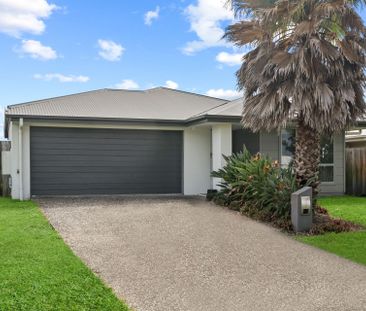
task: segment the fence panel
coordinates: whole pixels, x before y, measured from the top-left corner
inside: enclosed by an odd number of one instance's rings
[[[350,195],[356,195],[360,196],[362,195],[366,195],[366,148],[347,148],[346,151],[346,193]]]

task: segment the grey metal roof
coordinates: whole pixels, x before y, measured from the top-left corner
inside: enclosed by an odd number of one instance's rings
[[[243,98],[239,98],[239,99],[234,100],[223,104],[208,111],[204,113],[205,115],[214,116],[234,116],[241,117],[242,113],[244,100]]]
[[[15,105],[9,106],[5,112],[6,117],[15,117],[19,116],[27,118],[37,117],[64,118],[126,119],[169,120],[183,121],[199,115],[227,103],[225,100],[192,93],[160,87],[142,91],[138,91],[110,89],[105,89],[64,96]]]

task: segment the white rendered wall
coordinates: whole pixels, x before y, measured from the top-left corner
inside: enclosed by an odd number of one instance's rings
[[[9,126],[9,139],[11,142],[11,148],[9,152],[4,156],[10,158],[10,166],[9,164],[5,172],[11,175],[11,197],[14,199],[30,199],[30,155],[29,132],[29,125],[25,124],[23,125],[22,134],[22,165],[20,165],[19,158],[19,122],[11,122]],[[20,187],[22,187],[23,193],[23,198],[21,195]],[[23,176],[22,181],[20,180],[20,176]]]
[[[19,165],[18,150],[19,146],[18,139],[18,128],[19,130],[18,122],[11,122],[9,126],[9,139],[11,142],[10,157],[11,161],[10,165],[11,185],[11,197],[14,199],[19,199],[20,197],[19,190],[20,184],[19,171]]]
[[[211,170],[211,161],[210,157],[211,151],[211,127],[191,127],[184,130],[184,187],[183,187],[185,195],[195,195],[205,193],[211,186],[211,180],[210,176]]]
[[[218,124],[212,126],[212,170],[215,171],[223,167],[226,163],[222,155],[228,156],[232,154],[232,125],[226,123],[224,124]],[[221,180],[217,178],[212,178],[212,185],[214,189],[221,189],[218,185]]]

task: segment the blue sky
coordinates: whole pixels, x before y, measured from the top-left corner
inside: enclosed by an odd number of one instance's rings
[[[0,16],[1,106],[27,101],[106,87],[148,88],[163,85],[206,94],[231,97],[237,95],[234,75],[239,53],[224,42],[219,40],[223,29],[231,20],[232,16],[229,11],[221,7],[222,0],[120,1],[93,1],[81,0],[77,1],[57,0],[0,0]]]
[[[220,39],[224,29],[233,19],[232,12],[222,7],[223,0],[178,0],[150,1],[52,0],[0,0],[0,50],[1,68],[0,105],[3,109],[7,105],[28,101],[106,87],[135,88],[144,89],[160,85],[221,97],[231,98],[237,96],[235,76],[241,53]]]

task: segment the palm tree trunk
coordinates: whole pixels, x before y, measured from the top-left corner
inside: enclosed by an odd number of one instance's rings
[[[319,175],[320,153],[320,135],[315,131],[306,125],[300,120],[297,127],[296,136],[295,151],[294,168],[298,185],[300,187],[307,185],[311,186],[313,188],[313,192],[314,204],[316,201],[316,197],[319,192]]]

